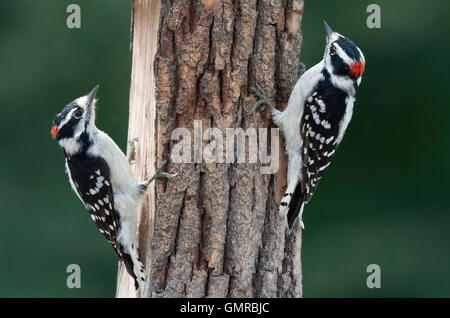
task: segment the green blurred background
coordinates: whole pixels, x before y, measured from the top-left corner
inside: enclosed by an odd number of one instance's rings
[[[302,61],[309,67],[317,63],[323,55],[324,41],[323,18],[337,31],[350,37],[365,53],[367,64],[350,129],[332,165],[305,213],[305,228],[303,246],[304,297],[450,297],[450,199],[448,194],[450,175],[449,90],[447,80],[450,73],[448,1],[376,1],[381,7],[381,29],[368,29],[366,7],[374,1],[304,1]],[[130,1],[2,0],[0,4],[0,132],[2,139],[0,173],[0,296],[57,297],[113,297],[115,292],[116,260],[112,250],[100,235],[72,190],[64,172],[63,153],[49,135],[53,115],[65,104],[100,83],[97,125],[107,131],[123,149],[126,142],[131,55],[129,49]],[[82,13],[82,29],[66,28],[66,6],[71,3],[80,4]],[[70,264],[80,264],[82,271],[82,289],[67,289],[66,284],[66,267]],[[367,289],[367,264],[379,264],[381,268],[381,289]]]

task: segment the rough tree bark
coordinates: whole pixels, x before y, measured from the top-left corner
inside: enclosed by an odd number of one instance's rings
[[[298,227],[286,237],[278,213],[278,205],[286,185],[286,160],[280,142],[280,168],[277,174],[260,174],[260,163],[170,163],[172,149],[177,140],[171,140],[171,132],[178,127],[186,127],[194,137],[194,120],[202,120],[202,131],[210,127],[217,127],[225,134],[227,128],[271,128],[270,114],[266,111],[246,117],[244,113],[257,101],[248,88],[258,83],[280,110],[284,108],[298,76],[303,0],[196,0],[188,1],[166,0],[134,0],[132,30],[133,57],[130,101],[129,138],[139,138],[133,172],[142,179],[153,174],[155,156],[159,165],[164,159],[170,162],[166,171],[180,173],[176,178],[166,181],[158,181],[149,193],[141,213],[140,230],[140,252],[145,263],[148,280],[145,290],[140,296],[134,293],[130,277],[119,267],[117,297],[302,297],[301,250],[301,231]]]

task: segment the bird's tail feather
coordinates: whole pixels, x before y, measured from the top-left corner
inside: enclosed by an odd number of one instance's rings
[[[122,253],[122,258],[121,258],[126,268],[127,272],[131,275],[134,280],[135,285],[135,289],[138,289],[139,285],[139,283],[136,275],[134,272],[134,268],[132,259],[130,255],[126,253]]]
[[[285,207],[287,210],[287,218],[289,229],[291,229],[298,215],[302,215],[303,210],[305,202],[304,195],[302,190],[301,183],[297,181],[291,188],[291,191],[289,197],[290,199],[288,203]],[[304,227],[302,220],[300,220],[302,228]],[[285,198],[287,193],[286,192]],[[289,191],[289,186],[288,189]]]
[[[134,280],[135,285],[135,289],[138,290],[140,284],[145,281],[144,272],[144,267],[137,254],[137,249],[135,248],[131,250],[131,253],[126,252],[121,245],[121,252],[119,257],[123,262],[127,271]]]
[[[296,186],[296,182],[291,182],[288,186],[287,190],[286,190],[280,203],[279,212],[281,216],[282,217],[286,218],[289,210],[290,203],[292,200],[292,196],[294,192]]]

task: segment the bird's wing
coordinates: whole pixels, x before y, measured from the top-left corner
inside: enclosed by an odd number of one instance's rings
[[[291,227],[300,211],[303,204],[305,204],[309,201],[315,190],[320,179],[323,175],[326,168],[327,168],[336,149],[337,145],[336,138],[338,125],[336,125],[325,111],[323,103],[319,95],[315,95],[309,97],[306,101],[300,125],[300,132],[302,143],[301,147],[302,165],[300,172],[300,178],[293,193],[289,203],[288,218],[288,222]]]
[[[78,166],[72,165],[70,170],[77,169],[82,170],[83,178],[79,178],[75,187],[84,204],[89,211],[92,219],[95,223],[98,229],[112,246],[117,255],[124,263],[131,276],[136,280],[136,276],[133,270],[133,262],[129,254],[125,251],[123,246],[118,240],[118,235],[120,228],[120,217],[116,209],[114,200],[113,189],[110,177],[110,170],[108,165],[104,159],[100,157],[95,157],[77,164]]]
[[[68,159],[67,165],[69,176],[72,186],[85,205],[91,215],[91,217],[98,229],[112,246],[118,257],[123,261],[128,272],[134,279],[137,287],[137,277],[134,271],[133,260],[128,252],[118,240],[118,235],[120,228],[120,217],[114,204],[114,195],[109,166],[103,158],[96,156],[95,157],[81,158],[72,161]],[[75,180],[70,176],[75,175],[82,176]]]
[[[119,227],[119,217],[114,205],[114,200],[113,189],[110,180],[110,170],[104,159],[97,157],[88,165],[83,165],[84,173],[86,177],[82,179],[82,183],[77,185],[78,192],[89,211],[93,220],[100,231],[113,246],[119,257],[121,252],[117,245],[117,238]]]
[[[133,269],[133,260],[124,247],[118,240],[118,235],[120,228],[120,217],[114,204],[114,195],[109,166],[103,158],[99,157],[90,157],[89,160],[79,160],[72,162],[68,161],[68,172],[73,175],[83,175],[75,181],[70,178],[72,185],[88,210],[92,219],[99,230],[111,245],[119,258],[123,261],[128,272],[136,281],[137,277]]]

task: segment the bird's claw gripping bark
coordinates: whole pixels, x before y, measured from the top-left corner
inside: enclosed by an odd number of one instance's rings
[[[252,114],[260,107],[261,107],[261,111],[262,109],[263,111],[267,104],[268,105],[272,108],[274,108],[270,101],[269,101],[262,88],[257,84],[256,83],[255,87],[251,87],[250,89],[259,99],[254,105],[246,114],[246,116],[248,116]]]
[[[178,172],[174,174],[172,174],[164,172],[163,171],[168,161],[164,160],[161,165],[162,166],[158,167],[157,166],[155,162],[155,167],[156,171],[153,177],[156,178],[167,178],[169,179],[174,177],[178,175]]]
[[[164,160],[160,167],[157,167],[156,162],[155,160],[155,173],[150,179],[145,182],[148,186],[153,180],[161,178],[165,178],[169,179],[174,177],[178,175],[178,172],[174,174],[172,174],[164,172],[163,171],[167,163],[168,162]]]

